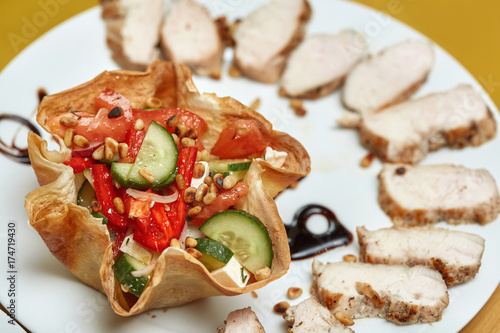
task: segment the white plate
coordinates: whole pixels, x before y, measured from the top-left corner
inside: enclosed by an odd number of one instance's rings
[[[6,223],[12,220],[16,225],[16,270],[16,314],[18,319],[34,332],[137,332],[142,329],[151,332],[214,332],[232,310],[251,305],[268,332],[286,332],[285,320],[271,311],[275,304],[286,299],[286,288],[293,286],[303,287],[304,295],[290,303],[295,304],[308,297],[311,280],[311,260],[294,261],[287,275],[258,291],[258,299],[249,295],[207,298],[165,312],[160,309],[125,319],[114,314],[104,296],[81,283],[51,255],[35,230],[28,226],[23,197],[38,185],[30,167],[0,157],[2,180],[0,203],[2,222],[0,226],[0,263],[3,275],[0,279],[0,302],[5,305],[9,302],[7,280]],[[283,221],[290,221],[297,208],[307,203],[319,203],[331,208],[352,233],[359,224],[371,229],[390,226],[390,221],[377,204],[377,175],[381,165],[377,160],[369,169],[359,168],[359,161],[367,152],[358,144],[358,136],[354,131],[338,129],[334,123],[343,111],[338,92],[317,101],[305,102],[306,116],[297,118],[289,108],[287,99],[278,98],[276,85],[265,85],[243,79],[233,80],[225,74],[221,81],[194,77],[200,91],[215,92],[220,96],[231,96],[249,105],[257,96],[261,99],[260,111],[273,122],[276,129],[286,131],[301,141],[311,154],[312,170],[296,190],[286,190],[277,200]],[[54,29],[33,43],[4,69],[0,76],[0,111],[29,116],[37,104],[36,89],[43,87],[52,94],[89,80],[104,70],[117,69],[105,44],[105,31],[98,7],[75,17]],[[500,221],[483,226],[471,225],[449,227],[479,234],[487,240],[481,270],[474,280],[450,289],[450,304],[443,314],[442,321],[429,325],[398,326],[381,319],[358,319],[353,327],[358,332],[457,332],[480,310],[500,281],[500,243],[497,239],[500,234]],[[367,34],[372,52],[405,39],[426,40],[423,36],[404,25],[368,8],[348,1],[311,1],[313,14],[307,33],[322,32],[335,33],[344,28],[355,28]],[[498,120],[497,109],[469,73],[447,53],[435,45],[436,63],[428,79],[416,96],[449,89],[462,82],[473,84],[485,99]],[[498,181],[500,177],[499,159],[500,143],[498,138],[479,147],[452,151],[445,149],[429,154],[423,164],[450,162],[473,168],[485,167]],[[239,0],[209,2],[212,13],[227,15],[231,18],[240,17],[258,4]],[[316,257],[322,261],[339,261],[345,253],[358,254],[357,239],[350,246],[334,250]],[[0,135],[4,138],[10,133],[1,124]],[[228,64],[231,55],[229,50],[225,57]]]

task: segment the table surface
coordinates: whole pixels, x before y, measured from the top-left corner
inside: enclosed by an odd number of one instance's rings
[[[384,12],[416,29],[434,41],[448,52],[467,68],[483,87],[497,106],[500,106],[500,48],[500,1],[496,0],[471,1],[467,0],[418,0],[353,0]],[[77,1],[61,0],[24,1],[14,0],[1,0],[0,5],[1,16],[0,25],[0,70],[4,68],[19,52],[41,35],[63,21],[86,9],[98,5],[98,0]],[[500,286],[478,314],[459,333],[484,332],[500,332]],[[46,21],[30,30],[23,29],[26,21],[37,15],[42,11],[48,13]]]

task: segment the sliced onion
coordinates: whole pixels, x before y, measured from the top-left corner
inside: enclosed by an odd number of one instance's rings
[[[152,272],[155,265],[154,261],[144,268],[140,270],[132,271],[131,273],[134,277],[138,277],[145,276]]]
[[[152,193],[141,191],[134,189],[130,188],[126,190],[126,193],[138,200],[151,200],[160,203],[170,203],[176,201],[178,197],[178,192],[174,187],[174,191],[175,192],[170,195],[164,196],[154,193]]]

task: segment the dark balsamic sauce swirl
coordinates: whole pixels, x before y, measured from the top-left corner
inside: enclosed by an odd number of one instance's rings
[[[14,161],[19,163],[30,164],[29,154],[27,148],[21,148],[16,146],[14,137],[10,145],[6,144],[1,138],[0,141],[0,153],[4,155]],[[11,114],[0,114],[0,121],[14,121],[27,128],[39,135],[41,134],[38,129],[28,120],[20,116],[15,115]]]
[[[17,134],[12,138],[12,143],[9,145],[5,143],[1,138],[0,141],[0,153],[4,155],[8,158],[16,162],[26,164],[30,164],[29,154],[27,148],[23,148],[17,147],[15,143]],[[16,122],[21,125],[40,135],[39,130],[27,119],[23,117],[8,113],[0,114],[0,121],[11,121]],[[47,94],[46,89],[40,88],[37,92],[38,99],[40,103]]]
[[[296,213],[291,224],[285,226],[288,236],[292,260],[305,259],[327,251],[337,247],[347,245],[352,242],[353,238],[352,234],[343,226],[332,211],[322,205],[314,204],[309,204],[299,209]],[[314,215],[321,215],[325,217],[328,222],[328,228],[324,233],[318,234],[312,233],[307,227],[307,220]]]

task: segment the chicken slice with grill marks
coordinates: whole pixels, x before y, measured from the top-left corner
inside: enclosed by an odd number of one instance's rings
[[[225,322],[225,328],[221,327],[216,328],[218,333],[266,333],[263,327],[259,321],[256,315],[249,307],[241,309],[230,312]]]
[[[338,35],[328,34],[317,34],[310,37],[304,41],[292,52],[287,64],[281,80],[281,87],[288,96],[315,99],[326,95],[332,92],[342,84],[346,76],[353,66],[359,60],[366,50],[367,44],[365,37],[360,33],[354,30],[343,30]]]
[[[106,25],[106,41],[112,52],[113,59],[124,69],[139,70],[145,70],[153,61],[158,59],[160,54],[159,50],[157,46],[159,39],[159,31],[163,13],[163,0],[101,0],[102,8],[102,16]]]
[[[384,108],[405,100],[413,94],[427,78],[434,62],[434,54],[431,46],[428,42],[412,41],[405,41],[387,48],[380,53],[358,63],[347,76],[342,93],[343,102],[346,107],[364,116],[372,114]]]
[[[360,249],[360,261],[374,264],[405,265],[411,266],[420,265],[426,265],[439,271],[448,286],[468,281],[476,275],[479,269],[484,248],[484,239],[478,235],[460,231],[441,228],[436,228],[432,226],[422,227],[397,227],[387,228],[370,231],[363,227],[358,227],[357,232]]]
[[[446,92],[431,94],[421,98],[405,102],[388,108],[371,116],[363,117],[360,127],[360,140],[363,145],[385,162],[416,163],[423,159],[429,152],[437,150],[445,146],[453,148],[462,148],[466,146],[478,146],[495,137],[496,133],[496,121],[485,103],[471,86],[462,84]]]
[[[196,74],[204,76],[210,76],[214,78],[220,79],[224,47],[215,22],[211,17],[207,9],[201,5],[192,0],[174,0],[171,5],[161,28],[161,44],[164,55],[169,60],[178,63],[182,63],[190,67]]]
[[[306,22],[310,19],[311,10],[307,0],[271,0],[248,15],[238,24],[233,35],[235,43],[234,54],[234,63],[241,72],[250,79],[267,83],[274,83],[279,80],[290,52],[298,45],[303,38]]]
[[[481,169],[476,170],[450,164],[430,165],[422,165],[384,164],[379,176],[379,188],[378,201],[382,209],[392,220],[396,226],[413,226],[430,224],[443,220],[451,224],[468,223],[474,223],[485,224],[496,219],[500,211],[500,197],[495,180],[487,170]]]
[[[353,333],[355,332],[338,321],[331,312],[320,304],[316,298],[311,297],[298,304],[290,307],[284,314],[284,318],[290,326],[287,332],[294,333]]]
[[[315,260],[313,264],[313,283],[311,289],[312,294],[318,298],[320,302],[332,312],[342,311],[352,318],[377,317],[384,318],[397,324],[431,323],[441,319],[443,310],[447,307],[449,300],[446,285],[439,272],[425,266],[410,267],[401,265],[376,265],[364,263],[354,263],[344,262],[324,264]]]

